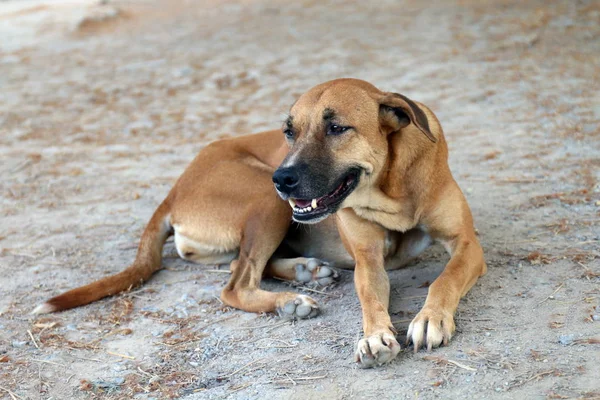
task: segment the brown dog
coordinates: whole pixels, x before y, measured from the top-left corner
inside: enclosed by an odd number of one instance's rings
[[[180,178],[153,216],[144,231],[134,263],[122,272],[60,295],[39,306],[34,312],[51,312],[79,306],[128,289],[149,279],[161,266],[161,253],[165,240],[173,233],[177,250],[181,258],[201,263],[231,263],[231,278],[220,297],[228,305],[250,312],[274,312],[297,318],[313,317],[319,312],[316,302],[307,296],[289,292],[274,293],[259,289],[262,276],[329,284],[337,274],[323,259],[342,267],[354,268],[356,289],[363,311],[364,338],[358,342],[355,358],[364,367],[386,363],[394,358],[400,350],[388,312],[390,288],[385,268],[397,268],[416,256],[437,239],[452,256],[444,271],[431,285],[424,306],[409,326],[407,340],[413,342],[415,351],[425,344],[428,349],[447,343],[455,329],[453,317],[460,299],[486,271],[482,250],[475,235],[470,210],[448,167],[446,143],[438,120],[428,108],[399,94],[382,92],[367,82],[351,79],[340,79],[318,85],[300,97],[292,107],[282,131],[273,131],[214,142],[203,149]],[[316,224],[309,234],[292,221]]]

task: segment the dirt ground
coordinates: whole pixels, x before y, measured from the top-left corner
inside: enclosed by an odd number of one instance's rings
[[[20,0],[0,3],[0,399],[143,399],[177,397],[188,399],[378,399],[413,398],[526,399],[600,398],[600,2],[594,1],[460,1],[433,2],[405,1],[351,2],[249,0],[229,1],[111,1],[90,6],[73,1],[28,3]],[[319,301],[324,314],[312,320],[289,323],[270,315],[255,315],[226,308],[217,298],[228,277],[226,270],[191,264],[176,258],[172,243],[166,245],[164,269],[140,289],[67,312],[33,317],[28,312],[51,296],[124,268],[132,261],[143,226],[193,156],[213,139],[279,127],[293,99],[316,83],[343,76],[366,79],[383,89],[400,92],[433,108],[443,125],[449,145],[451,167],[471,206],[490,270],[459,305],[456,335],[450,345],[429,353],[404,350],[393,363],[373,370],[358,369],[351,359],[361,332],[361,315],[350,272],[343,272],[340,284],[317,293],[297,287]],[[408,268],[392,272],[391,314],[403,340],[408,323],[423,303],[428,286],[449,259],[441,247],[435,246]],[[284,291],[288,283],[268,281],[265,287]]]

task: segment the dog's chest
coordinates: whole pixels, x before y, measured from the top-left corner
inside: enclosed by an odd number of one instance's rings
[[[397,232],[405,232],[413,228],[417,225],[414,216],[405,214],[404,212],[393,213],[365,207],[366,208],[355,208],[354,210],[358,216],[367,220],[375,222],[387,229]]]
[[[418,223],[415,206],[408,196],[392,197],[379,190],[372,190],[358,191],[356,195],[349,199],[345,205],[352,208],[358,216],[367,220],[377,223],[390,230],[398,232],[405,232],[415,227]]]

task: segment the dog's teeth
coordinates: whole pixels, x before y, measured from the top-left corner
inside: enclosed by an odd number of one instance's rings
[[[289,200],[288,198],[288,201],[291,207],[293,208],[297,205],[296,204],[294,200],[290,198]]]
[[[314,209],[318,208],[317,207],[317,201],[316,199],[312,199],[311,206]]]
[[[293,207],[295,213],[305,213],[313,211],[314,209],[313,207],[309,205],[309,206],[302,208],[295,205],[294,208]]]

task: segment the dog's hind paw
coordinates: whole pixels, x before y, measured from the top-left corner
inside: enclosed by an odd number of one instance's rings
[[[287,302],[277,309],[278,314],[283,318],[292,319],[305,319],[312,318],[318,315],[320,311],[316,301],[310,297],[305,295],[298,295],[295,299]]]
[[[358,343],[355,353],[355,360],[361,368],[369,368],[387,363],[394,359],[400,351],[400,346],[395,337],[391,332],[383,332],[370,335],[369,337],[361,339]]]
[[[326,262],[315,258],[307,258],[305,262],[296,264],[295,267],[296,274],[295,279],[296,281],[308,284],[316,284],[322,286],[331,285],[339,279],[339,275],[337,271]]]

